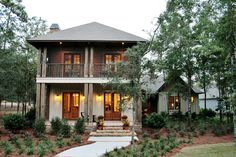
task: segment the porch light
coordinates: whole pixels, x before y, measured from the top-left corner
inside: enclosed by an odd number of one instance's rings
[[[84,100],[85,98],[85,96],[81,94],[81,99]]]
[[[124,45],[124,42],[122,42],[122,45]]]
[[[191,96],[191,103],[194,103],[194,98],[195,97]]]
[[[100,101],[102,97],[101,93],[100,95],[99,93],[96,97],[98,101]]]
[[[59,42],[60,45],[62,45],[62,42]]]
[[[60,93],[56,93],[55,96],[55,101],[59,101],[60,99]]]

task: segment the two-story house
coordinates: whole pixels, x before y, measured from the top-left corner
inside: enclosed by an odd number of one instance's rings
[[[104,75],[107,69],[112,68],[115,70],[114,63],[124,61],[124,52],[127,48],[131,47],[139,42],[144,42],[145,39],[117,29],[95,22],[90,23],[64,30],[60,30],[57,24],[52,25],[48,34],[28,40],[28,42],[38,49],[38,57],[37,76],[36,81],[37,85],[36,98],[36,116],[50,120],[55,117],[59,117],[65,119],[74,120],[82,116],[89,117],[89,122],[93,122],[94,118],[100,115],[103,115],[105,120],[120,120],[123,114],[127,115],[132,122],[132,116],[126,111],[122,112],[119,107],[121,98],[120,93],[117,93],[108,86],[103,86],[110,81]],[[139,114],[135,114],[141,118],[141,109]]]

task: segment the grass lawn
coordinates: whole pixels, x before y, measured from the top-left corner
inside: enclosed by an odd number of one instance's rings
[[[221,143],[217,144],[206,144],[197,146],[187,147],[183,148],[180,153],[176,154],[174,157],[209,157],[235,157],[236,153],[236,148],[234,144],[235,143]]]

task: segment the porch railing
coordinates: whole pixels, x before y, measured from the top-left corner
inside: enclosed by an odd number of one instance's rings
[[[117,68],[115,64],[111,64],[97,63],[92,64],[85,67],[84,64],[73,64],[53,63],[49,63],[45,66],[47,67],[46,73],[46,77],[85,77],[84,71],[86,67],[87,68],[88,76],[96,77],[111,77],[117,72]]]
[[[47,75],[45,76],[50,77],[84,77],[84,64],[62,64],[54,63],[50,63],[48,64],[47,65]]]

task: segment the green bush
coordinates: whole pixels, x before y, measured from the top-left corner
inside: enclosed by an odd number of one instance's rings
[[[152,113],[146,117],[145,121],[146,125],[152,128],[161,128],[165,126],[166,125],[166,121],[165,117],[157,113]]]
[[[201,109],[199,115],[201,118],[207,118],[207,117],[211,118],[216,116],[216,112],[212,111],[214,110],[208,109]]]
[[[67,138],[70,137],[71,133],[70,130],[71,132],[71,128],[67,121],[68,120],[63,120],[62,123],[61,130],[60,128],[60,133],[62,136]]]
[[[81,136],[77,135],[74,135],[72,138],[73,141],[77,143],[81,143]]]
[[[40,118],[36,120],[33,126],[33,130],[36,136],[38,136],[38,137],[43,135],[46,129],[45,120],[41,118]]]
[[[59,117],[56,117],[52,119],[50,123],[51,123],[51,133],[55,135],[58,135],[60,132],[60,130],[62,126],[62,122]]]
[[[55,143],[57,147],[62,148],[65,144],[63,140],[63,137],[62,136],[58,136],[56,140],[56,143]]]
[[[10,142],[7,141],[2,143],[3,150],[5,154],[5,155],[9,155],[12,151],[12,147],[10,143]]]
[[[74,126],[74,129],[76,133],[83,134],[85,130],[85,128],[84,119],[80,118],[78,119],[77,120]]]
[[[39,144],[38,149],[38,155],[39,157],[43,157],[46,153],[45,149],[43,144],[41,144],[43,143]]]
[[[32,127],[36,118],[36,109],[35,108],[31,108],[25,115],[27,126],[28,126]]]
[[[24,116],[17,114],[8,114],[10,115],[5,115],[3,118],[4,128],[9,130],[15,133],[15,132],[23,129],[25,125],[26,121]]]

